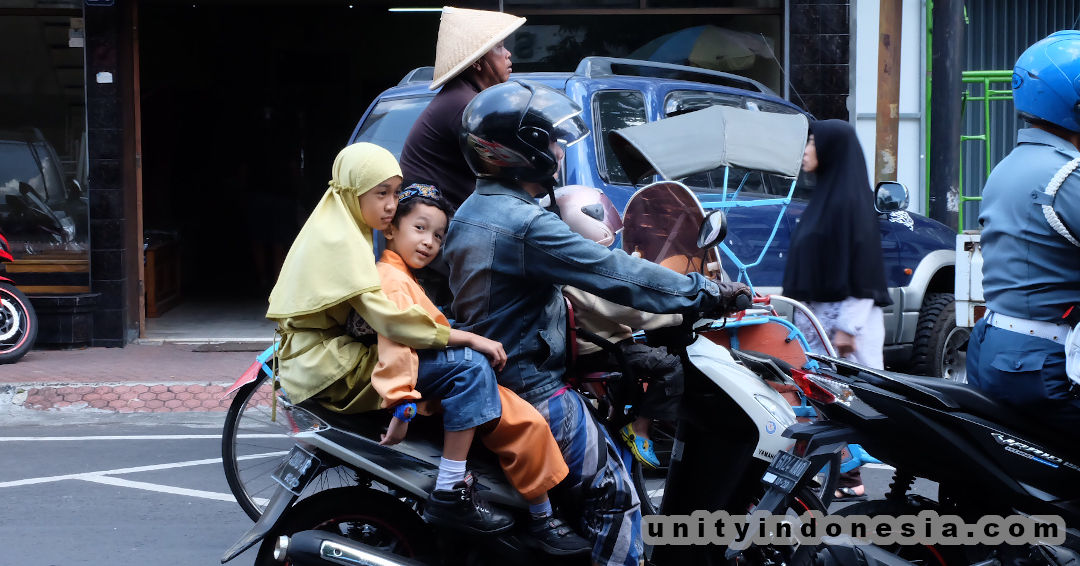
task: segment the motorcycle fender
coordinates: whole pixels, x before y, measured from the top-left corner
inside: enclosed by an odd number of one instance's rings
[[[274,528],[283,516],[285,512],[298,497],[279,484],[259,519],[239,540],[226,550],[221,560],[222,564],[228,562],[249,548],[263,540]]]
[[[1,276],[0,277],[0,282],[4,282],[14,284],[14,281],[9,278]]]
[[[795,414],[789,403],[777,392],[762,381],[760,377],[737,363],[727,349],[699,335],[694,343],[687,347],[687,351],[690,362],[737,403],[751,418],[758,430],[758,442],[754,451],[754,457],[770,463],[780,450],[790,450],[795,442],[784,436],[785,429],[796,423]],[[766,404],[772,405],[772,410],[766,409]]]

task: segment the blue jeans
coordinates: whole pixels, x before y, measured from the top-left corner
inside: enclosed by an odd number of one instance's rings
[[[456,347],[442,350],[417,350],[419,364],[416,388],[421,394],[423,399],[440,400],[443,410],[443,428],[448,431],[458,431],[470,429],[500,417],[501,407],[495,374],[485,356],[468,348]]]
[[[968,383],[994,400],[1011,406],[1019,411],[1030,415],[1035,422],[1040,422],[1073,439],[1080,437],[1080,399],[1076,396],[1066,375],[1064,347],[1050,340],[1029,336],[990,326],[983,319],[975,325],[969,342],[967,359]]]

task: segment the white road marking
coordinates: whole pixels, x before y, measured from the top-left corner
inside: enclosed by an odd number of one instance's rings
[[[100,475],[96,476],[91,475],[77,478],[84,481],[129,488],[139,489],[156,492],[174,494],[207,499],[232,502],[236,501],[232,494],[220,493],[169,486],[129,480],[121,478]]]
[[[0,488],[49,483],[66,480],[81,480],[110,475],[117,475],[150,471],[154,471],[184,467],[222,463],[222,458],[211,458],[213,459],[196,460],[181,462],[124,468],[109,470],[33,478],[4,482],[0,482]],[[266,458],[287,455],[287,451],[272,452],[243,456],[236,458],[240,460]]]
[[[47,441],[78,441],[101,440],[178,440],[201,439],[215,439],[219,440],[223,437],[219,434],[213,435],[144,435],[114,436],[77,436],[55,437],[0,437],[0,442]],[[240,434],[237,438],[244,439],[277,438],[287,438],[288,434],[276,433],[269,433],[253,434]]]

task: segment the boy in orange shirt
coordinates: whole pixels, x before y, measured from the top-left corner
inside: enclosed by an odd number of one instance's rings
[[[447,350],[415,350],[379,336],[379,361],[370,379],[387,407],[396,411],[382,443],[388,445],[403,440],[417,400],[440,400],[445,434],[444,451],[435,488],[423,513],[429,522],[458,526],[462,492],[471,497],[471,484],[465,476],[465,461],[477,426],[496,418],[494,429],[480,438],[496,454],[509,481],[530,504],[529,532],[544,551],[553,554],[576,554],[590,551],[592,546],[553,515],[547,492],[569,473],[559,448],[544,418],[528,403],[509,390],[495,384],[494,370],[501,370],[507,359],[500,343],[472,333],[451,329]],[[387,247],[377,264],[383,292],[401,309],[420,304],[437,322],[449,326],[448,321],[429,299],[410,270],[426,267],[439,253],[453,209],[434,186],[413,184],[401,191],[398,207],[390,227],[385,232]],[[476,372],[446,370],[470,364],[475,351],[487,355],[492,364],[473,364]],[[497,396],[478,394],[489,387],[497,387]],[[485,399],[495,398],[502,407],[491,407]]]

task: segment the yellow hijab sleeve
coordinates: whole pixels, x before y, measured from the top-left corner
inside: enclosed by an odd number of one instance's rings
[[[379,280],[373,253],[372,230],[363,220],[359,203],[360,196],[391,177],[401,176],[401,170],[393,154],[378,145],[362,142],[345,147],[336,157],[329,187],[307,220],[290,248],[269,299],[267,318],[279,320],[320,311],[365,292],[379,289]]]

